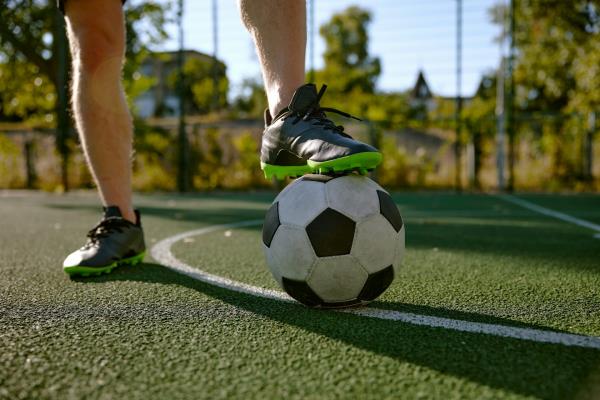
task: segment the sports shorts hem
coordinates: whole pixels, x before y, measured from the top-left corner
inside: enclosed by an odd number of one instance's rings
[[[66,0],[57,0],[57,6],[60,11],[64,14],[64,11],[65,13],[64,7]],[[124,4],[126,0],[122,0],[122,4]],[[80,1],[82,0],[78,0]]]

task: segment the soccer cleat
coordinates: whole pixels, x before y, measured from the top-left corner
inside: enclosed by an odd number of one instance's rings
[[[135,224],[123,218],[117,206],[104,207],[104,215],[102,220],[86,234],[88,239],[84,246],[72,253],[64,260],[63,269],[68,275],[81,275],[85,277],[92,275],[99,275],[110,272],[115,268],[122,265],[135,265],[142,261],[145,253],[145,246],[139,211],[135,210],[136,218]]]
[[[297,89],[288,107],[283,110],[273,119],[267,109],[265,113],[265,130],[262,137],[261,160],[261,167],[267,179],[275,178],[296,177],[309,173],[330,174],[339,174],[356,171],[362,174],[375,168],[382,160],[381,153],[374,147],[356,140],[344,132],[343,126],[336,125],[326,116],[325,112],[333,112],[349,118],[359,119],[333,108],[321,107],[319,102],[325,91],[327,86],[323,85],[318,93],[314,84],[306,84]]]

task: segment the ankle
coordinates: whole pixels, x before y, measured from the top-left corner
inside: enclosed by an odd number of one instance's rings
[[[289,102],[278,101],[274,103],[269,102],[269,110],[270,114],[273,119],[284,109],[289,105]]]
[[[285,108],[289,105],[295,92],[302,84],[295,86],[278,86],[270,87],[267,91],[267,95],[269,106],[269,112],[273,118],[277,116],[279,112]]]
[[[137,218],[133,208],[129,207],[130,208],[126,210],[122,210],[122,217],[130,222],[134,224],[137,224]]]
[[[132,206],[127,204],[111,203],[108,204],[112,206],[114,206],[113,205],[118,207],[122,218],[134,224],[138,223],[137,222],[137,217]]]

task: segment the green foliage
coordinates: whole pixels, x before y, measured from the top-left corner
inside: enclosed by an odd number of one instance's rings
[[[54,120],[49,114],[55,109],[58,65],[55,33],[60,26],[56,23],[63,17],[58,14],[54,1],[28,0],[0,0],[0,69],[2,85],[0,89],[0,120],[24,121],[36,126],[54,125]],[[168,37],[164,28],[168,19],[168,5],[154,1],[145,1],[126,5],[127,55],[124,68],[125,88],[130,98],[147,88],[147,83],[141,82],[133,77],[149,47],[160,43]]]
[[[211,60],[200,60],[196,58],[188,58],[183,66],[184,82],[184,88],[188,98],[193,99],[192,105],[196,112],[200,114],[205,114],[212,110],[219,110],[227,107],[227,94],[229,90],[229,82],[227,75],[225,64],[219,62],[215,63]],[[217,87],[215,89],[215,83],[214,76],[216,76]]]
[[[340,13],[333,15],[329,22],[321,26],[320,33],[324,40],[326,45],[324,56],[325,65],[323,70],[316,72],[317,81],[326,82],[334,92],[347,94],[355,91],[362,93],[374,93],[377,79],[381,72],[380,59],[369,56],[368,49],[368,25],[372,19],[369,11],[353,6]]]
[[[191,162],[195,167],[192,178],[194,189],[199,190],[228,189],[243,189],[256,188],[268,186],[260,168],[259,153],[259,143],[251,132],[228,132],[215,127],[209,127],[200,132],[195,132],[191,143],[192,153]]]
[[[521,0],[516,2],[515,17],[515,42],[517,50],[515,73],[515,83],[517,87],[517,103],[520,109],[532,112],[537,111],[585,111],[597,108],[600,104],[600,98],[596,90],[600,81],[599,73],[600,57],[598,50],[600,49],[600,5],[597,1],[579,0],[571,1]],[[491,10],[492,19],[498,24],[503,24],[508,13],[504,7],[497,6]]]
[[[233,108],[243,116],[247,117],[262,118],[265,110],[268,107],[267,100],[263,85],[259,80],[251,79],[245,79],[242,83],[241,95],[234,100]]]
[[[249,132],[245,132],[233,139],[233,144],[236,154],[236,160],[232,163],[227,181],[228,183],[227,187],[233,189],[244,189],[265,186],[267,182],[264,177],[260,168],[260,160],[258,155],[260,151],[259,144],[253,135]]]
[[[224,150],[222,145],[219,141],[220,137],[218,128],[208,127],[203,133],[201,139],[194,143],[199,150],[199,159],[195,161],[196,169],[193,174],[193,185],[195,189],[208,190],[222,188],[227,174],[227,170],[224,165]]]
[[[150,127],[138,121],[136,128],[137,133],[135,146],[136,152],[133,173],[133,185],[136,190],[142,190],[146,191],[155,190],[175,190],[176,162],[176,155],[173,140],[169,132],[164,130]]]
[[[393,138],[387,137],[382,140],[380,149],[382,153],[384,162],[382,163],[377,172],[379,183],[385,187],[404,187],[408,186],[408,163],[406,151],[396,145],[396,142]]]
[[[485,152],[485,143],[493,141],[496,133],[495,102],[493,98],[485,97],[478,94],[465,109],[463,113],[463,124],[464,128],[461,143],[469,142],[473,145],[474,157],[474,181],[470,183],[478,190],[482,186],[480,178],[480,174],[484,158],[491,154]]]
[[[170,15],[170,3],[160,3],[157,1],[145,1],[139,3],[128,5],[125,15],[126,29],[126,57],[124,67],[123,76],[124,87],[129,100],[130,106],[133,106],[133,99],[150,88],[154,82],[146,77],[141,76],[138,71],[143,60],[151,52],[151,48],[164,42],[168,37],[165,27],[172,19]]]
[[[48,6],[47,1],[0,0],[0,59],[0,120],[20,121],[25,120],[46,124],[51,121],[47,114],[53,111],[56,96],[48,95],[54,92],[54,85],[56,61],[52,57],[56,42],[52,40],[52,33],[54,26],[54,9]]]
[[[189,103],[186,108],[188,114],[205,114],[209,112],[226,108],[228,104],[227,96],[229,88],[229,82],[226,73],[226,66],[221,62],[214,62],[211,58],[201,59],[194,57],[187,57],[183,69],[183,88],[184,94]],[[178,90],[178,71],[174,70],[168,78],[168,87],[175,92]],[[215,91],[215,76],[216,78],[217,87]]]
[[[16,172],[20,170],[21,149],[12,141],[4,135],[0,133],[0,188],[9,188],[22,187],[25,178],[21,174]]]
[[[377,177],[380,185],[390,188],[423,187],[428,184],[428,178],[433,169],[432,162],[421,155],[410,155],[404,148],[397,145],[396,140],[392,137],[384,137],[381,142],[380,147],[383,157],[383,162],[377,170]]]
[[[56,96],[52,81],[42,74],[36,65],[17,58],[4,63],[0,63],[0,120],[9,121],[26,121],[31,125],[42,127],[50,127],[55,124],[54,109]]]

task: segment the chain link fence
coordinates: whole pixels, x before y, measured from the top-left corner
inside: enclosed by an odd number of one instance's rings
[[[335,82],[318,81],[325,75],[328,42],[320,30],[337,16],[347,16],[351,6],[368,13],[366,49],[370,58],[377,59],[381,69],[375,78],[374,92],[362,98],[332,91],[332,105],[364,116],[365,124],[343,122],[352,135],[379,146],[384,154],[384,163],[373,176],[389,188],[448,188],[494,190],[510,187],[526,190],[599,190],[600,167],[597,128],[594,113],[523,112],[511,104],[518,87],[510,88],[510,13],[508,2],[489,0],[439,0],[417,3],[406,0],[347,1],[343,0],[307,1],[307,79],[335,86]],[[266,188],[272,185],[260,176],[258,157],[262,124],[260,115],[266,104],[261,87],[260,67],[250,38],[242,24],[233,1],[194,1],[170,2],[172,22],[167,28],[171,38],[153,48],[132,79],[153,78],[149,89],[130,98],[135,121],[134,187],[138,190],[197,190]],[[18,123],[0,125],[0,187],[64,190],[63,169],[71,188],[94,186],[72,128],[66,146],[60,150],[53,129],[29,129]],[[492,23],[492,10],[505,6],[506,24]],[[177,86],[187,78],[190,87]],[[515,112],[507,116],[508,106]]]

